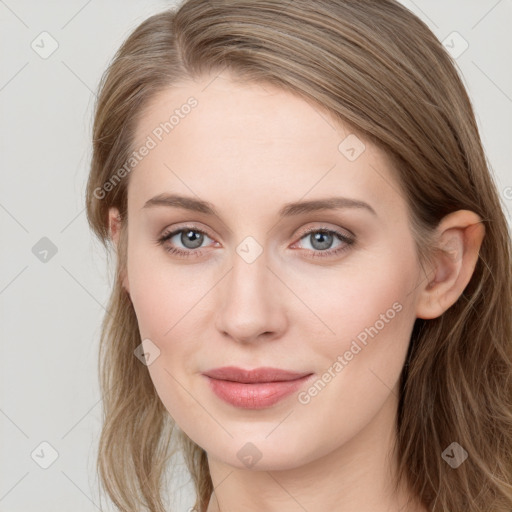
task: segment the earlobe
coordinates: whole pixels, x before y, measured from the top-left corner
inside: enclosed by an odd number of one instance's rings
[[[459,210],[448,215],[442,220],[437,229],[438,239],[433,259],[434,266],[431,272],[426,278],[418,296],[417,309],[416,313],[418,318],[430,319],[439,317],[457,301],[470,281],[477,263],[480,249],[485,233],[485,228],[480,218],[476,213],[466,210]]]

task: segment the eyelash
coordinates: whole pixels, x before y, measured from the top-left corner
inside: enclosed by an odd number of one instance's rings
[[[309,251],[313,253],[311,257],[315,258],[320,257],[332,257],[338,255],[347,250],[352,245],[355,243],[355,239],[349,237],[338,231],[322,227],[320,228],[311,228],[302,233],[299,239],[300,240],[312,233],[334,234],[344,244],[336,249]],[[175,236],[175,235],[185,231],[191,231],[205,235],[211,238],[208,233],[193,226],[185,226],[178,229],[164,234],[156,240],[157,245],[164,246],[165,242]],[[182,250],[175,247],[163,247],[168,252],[183,257],[198,257],[202,255],[203,251],[200,249],[196,249]]]

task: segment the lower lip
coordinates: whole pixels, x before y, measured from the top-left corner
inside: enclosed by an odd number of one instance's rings
[[[220,398],[230,404],[237,407],[247,409],[262,409],[272,406],[299,389],[313,375],[308,375],[298,379],[289,381],[285,381],[262,383],[244,383],[214,379],[214,378],[207,377],[212,390]]]

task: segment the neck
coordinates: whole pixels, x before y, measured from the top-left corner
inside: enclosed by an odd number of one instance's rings
[[[393,476],[397,466],[394,451],[397,404],[396,393],[391,393],[389,399],[369,424],[355,436],[340,445],[337,449],[291,469],[275,471],[262,471],[234,468],[208,455],[209,467],[215,489],[206,512],[237,512],[241,510],[248,512],[265,511],[294,512],[301,510],[328,510],[339,512],[428,512],[402,485],[395,492]]]

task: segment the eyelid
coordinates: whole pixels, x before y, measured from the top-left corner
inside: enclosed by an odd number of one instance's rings
[[[190,223],[184,223],[175,225],[171,228],[165,228],[160,236],[158,236],[157,240],[170,235],[174,235],[183,230],[193,230],[201,233],[207,235],[210,239],[215,240],[215,237],[210,233],[208,229],[202,227],[194,221]],[[352,232],[346,228],[326,226],[324,222],[321,226],[311,226],[300,229],[298,233],[294,237],[298,241],[311,232],[324,231],[334,232],[343,231],[347,233],[345,238],[351,238],[355,239],[356,237],[353,232]]]
[[[323,231],[335,232],[339,232],[347,238],[355,239],[356,235],[346,228],[336,227],[338,226],[332,227],[323,224],[320,226],[311,226],[300,230],[298,234],[294,236],[299,237],[299,239],[312,232]]]
[[[339,247],[335,249],[328,249],[324,251],[316,251],[308,249],[303,249],[311,254],[311,258],[322,257],[328,258],[337,256],[356,242],[356,237],[349,229],[338,227],[329,227],[324,224],[320,226],[311,226],[301,229],[298,234],[294,237],[296,241],[291,244],[292,248],[305,237],[311,233],[326,232],[331,234],[344,244],[344,247]],[[185,223],[181,225],[175,225],[171,228],[166,228],[163,232],[155,241],[156,244],[164,246],[166,242],[181,232],[188,230],[197,232],[205,235],[212,240],[214,244],[218,244],[215,237],[211,236],[208,230],[198,226],[195,221],[192,223]],[[208,246],[191,249],[184,249],[173,247],[166,249],[169,252],[186,257],[201,256]]]
[[[185,223],[174,225],[170,227],[164,229],[157,239],[162,239],[160,238],[166,237],[170,235],[174,235],[182,231],[191,230],[207,235],[210,239],[214,240],[216,237],[212,236],[208,229],[202,227],[195,222]]]

